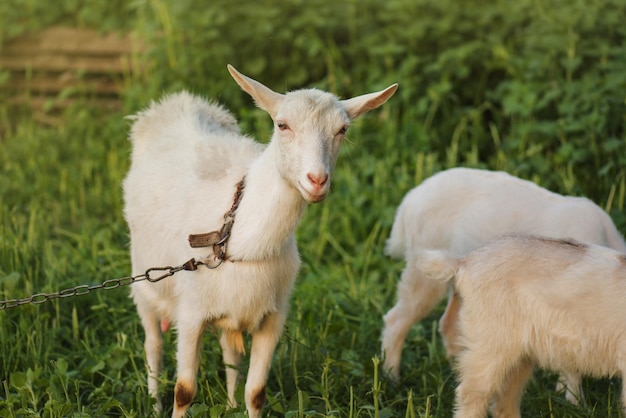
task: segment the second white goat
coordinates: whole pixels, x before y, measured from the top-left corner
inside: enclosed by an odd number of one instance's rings
[[[459,259],[440,251],[423,251],[415,261],[415,267],[430,279],[448,281],[454,277],[453,284],[463,301],[459,314],[462,349],[458,356],[459,385],[456,391],[456,418],[484,418],[492,401],[490,410],[493,417],[520,418],[520,402],[522,391],[535,366],[567,374],[580,374],[595,377],[626,376],[626,254],[608,248],[571,240],[556,240],[543,237],[518,235],[501,237]],[[626,406],[626,388],[622,386],[622,403]]]
[[[384,317],[385,326],[382,335],[382,348],[385,369],[393,379],[398,379],[403,344],[412,325],[426,316],[443,298],[448,287],[445,282],[431,280],[418,269],[414,259],[421,249],[437,249],[446,251],[455,256],[462,256],[495,238],[508,233],[534,234],[558,238],[569,237],[626,252],[624,241],[608,215],[598,206],[586,198],[563,196],[544,189],[531,182],[500,172],[463,168],[454,168],[434,175],[407,193],[398,209],[387,245],[386,251],[390,256],[407,260],[397,290],[397,303]],[[450,290],[447,308],[440,321],[440,331],[448,356],[454,356],[458,351],[457,315],[461,300]],[[579,396],[579,376],[573,375],[561,380],[557,389],[567,388],[566,398],[575,404]]]
[[[339,149],[352,119],[385,103],[396,92],[397,84],[384,90],[344,100],[317,89],[308,89],[279,94],[228,66],[231,76],[272,118],[275,129],[268,145],[264,146],[240,134],[234,117],[223,108],[184,92],[168,96],[137,115],[131,131],[132,151],[131,168],[124,182],[125,214],[130,230],[133,275],[138,275],[155,266],[176,266],[191,258],[202,260],[209,254],[207,262],[213,269],[203,266],[178,272],[176,276],[154,283],[145,281],[133,284],[131,292],[144,328],[149,393],[157,399],[163,347],[162,333],[172,323],[177,330],[177,373],[172,417],[183,417],[196,393],[201,341],[205,328],[210,327],[219,333],[226,371],[227,391],[231,404],[235,404],[235,388],[241,356],[244,349],[242,333],[252,334],[249,370],[245,387],[245,401],[249,417],[259,418],[265,399],[265,386],[273,354],[287,316],[288,300],[300,263],[295,237],[295,229],[308,202],[321,202],[328,193]],[[194,235],[192,249],[187,238]]]

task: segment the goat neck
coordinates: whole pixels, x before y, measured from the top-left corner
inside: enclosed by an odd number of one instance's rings
[[[274,155],[278,150],[270,143],[266,149],[250,167],[245,179],[245,187],[243,197],[236,213],[236,218],[228,246],[228,258],[233,261],[256,261],[270,258],[279,254],[293,237],[295,229],[301,218],[307,203],[298,191],[284,180],[276,165]]]

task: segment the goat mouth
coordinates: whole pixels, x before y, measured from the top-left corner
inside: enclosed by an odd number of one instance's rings
[[[327,194],[327,191],[322,192],[318,194],[313,193],[307,190],[302,184],[303,183],[298,182],[299,189],[300,193],[305,200],[310,203],[318,203],[322,201],[326,198]]]
[[[305,199],[311,203],[318,203],[322,201],[326,198],[326,193],[319,195],[311,195]]]

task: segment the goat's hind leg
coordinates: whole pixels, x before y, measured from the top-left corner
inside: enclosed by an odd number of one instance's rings
[[[235,399],[235,391],[239,372],[239,368],[241,361],[241,354],[235,346],[234,348],[229,340],[226,332],[222,332],[220,339],[220,343],[222,350],[223,360],[225,368],[227,390],[229,401],[232,407],[236,407],[237,403]]]
[[[399,380],[399,370],[404,342],[410,329],[414,324],[428,315],[445,294],[446,284],[439,281],[427,279],[420,270],[412,269],[408,264],[403,272],[397,290],[397,304],[383,317],[385,325],[382,335],[382,355],[384,359],[383,370],[388,373],[392,380]]]
[[[520,407],[521,397],[525,386],[532,374],[534,365],[530,360],[524,358],[518,365],[514,367],[510,373],[503,390],[495,396],[496,398],[490,410],[491,414],[493,418],[521,418]]]
[[[482,418],[486,416],[489,404],[495,397],[501,395],[504,386],[514,364],[519,364],[519,360],[513,362],[486,346],[487,350],[473,350],[469,348],[461,353],[459,357],[459,365],[460,383],[456,390],[455,418]]]
[[[458,317],[461,306],[460,296],[457,295],[452,286],[450,286],[448,293],[448,302],[444,313],[439,322],[439,330],[446,353],[447,357],[450,359],[457,356],[461,349],[459,338],[460,332],[458,324]]]
[[[567,401],[574,405],[578,405],[579,401],[585,403],[584,399],[584,395],[582,391],[581,379],[580,375],[568,373],[564,373],[559,375],[558,381],[556,385],[556,392],[565,392],[565,397]]]
[[[625,382],[626,376],[626,367],[621,367],[622,387],[621,399],[623,416],[625,416],[626,418],[626,380]]]
[[[138,312],[140,316],[145,335],[144,348],[146,355],[146,359],[148,374],[148,392],[152,398],[154,398],[156,402],[154,406],[155,412],[159,413],[162,408],[160,397],[158,391],[158,380],[161,370],[163,351],[163,339],[160,327],[160,319],[154,311],[144,304],[136,302]]]

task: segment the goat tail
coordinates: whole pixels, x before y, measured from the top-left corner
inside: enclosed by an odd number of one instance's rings
[[[385,247],[385,255],[397,259],[404,259],[407,255],[407,234],[410,229],[404,224],[404,209],[401,204],[397,211],[395,218],[389,237],[386,242]]]
[[[626,252],[626,245],[623,237],[620,233],[616,228],[612,220],[608,214],[603,218],[603,223],[605,235],[606,242],[608,247],[622,253]]]
[[[459,259],[454,257],[443,251],[439,250],[420,250],[413,253],[410,262],[414,268],[418,270],[428,278],[434,280],[444,281],[447,282],[452,280],[455,276],[459,266]]]

